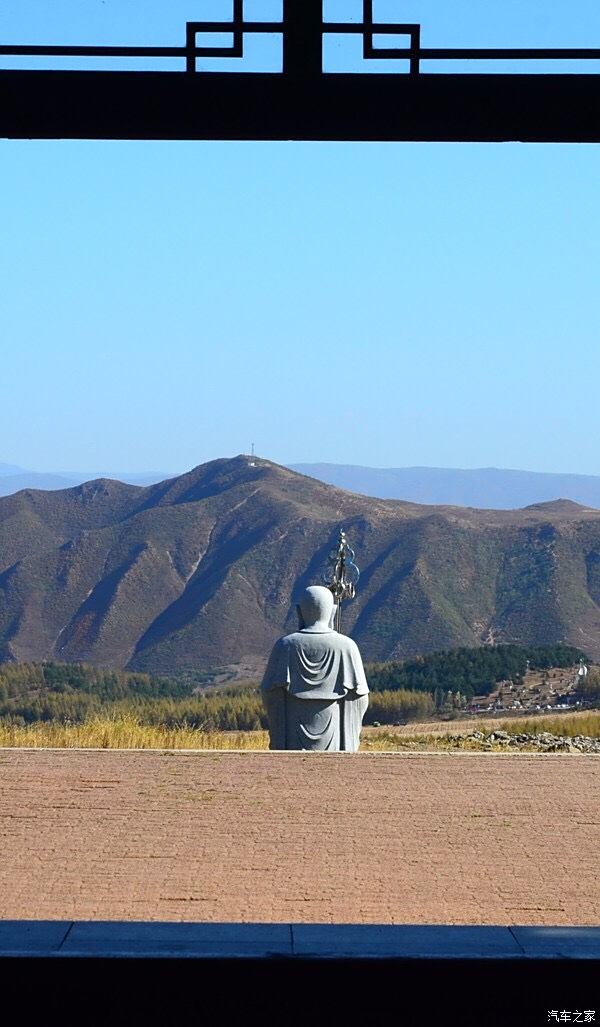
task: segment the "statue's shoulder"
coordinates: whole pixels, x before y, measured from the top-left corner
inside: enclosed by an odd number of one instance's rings
[[[340,641],[339,643],[340,647],[352,652],[359,652],[358,645],[353,639],[346,635],[338,633],[337,637]]]
[[[340,652],[341,651],[352,662],[353,666],[357,666],[362,667],[362,656],[359,647],[355,641],[348,636],[339,636],[343,640]]]
[[[280,638],[277,644],[283,648],[292,647],[299,645],[302,642],[303,636],[298,630]]]

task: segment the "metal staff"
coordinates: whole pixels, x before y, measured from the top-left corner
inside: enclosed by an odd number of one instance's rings
[[[324,575],[324,582],[331,591],[337,604],[335,623],[335,630],[341,633],[341,610],[343,601],[353,599],[356,594],[356,587],[360,574],[359,570],[354,561],[355,553],[348,543],[345,532],[341,529],[337,546],[332,550],[328,559],[328,568]]]

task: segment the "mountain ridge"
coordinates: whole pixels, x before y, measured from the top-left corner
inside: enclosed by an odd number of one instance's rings
[[[592,508],[600,509],[600,476],[527,471],[496,468],[463,469],[426,467],[386,468],[374,468],[352,465],[296,463],[289,466],[297,472],[364,495],[388,499],[402,499],[423,504],[465,506],[480,509],[519,509],[542,502],[551,502],[563,497]]]
[[[193,667],[204,670],[235,665],[259,671],[275,638],[295,626],[294,600],[300,588],[316,581],[340,526],[346,528],[363,572],[356,601],[344,607],[344,624],[370,661],[402,658],[439,649],[503,641],[537,645],[564,641],[600,655],[600,512],[563,500],[515,511],[423,506],[405,501],[372,499],[327,484],[270,462],[242,455],[211,461],[177,477],[144,487],[101,479],[56,492],[30,490],[0,499],[0,659],[77,661],[160,673]]]
[[[383,499],[397,499],[431,505],[471,506],[477,509],[517,509],[543,502],[551,502],[562,497],[592,508],[600,508],[600,478],[587,474],[567,474],[488,467],[469,469],[441,467],[364,467],[352,464],[300,463],[288,465],[291,469],[322,482],[362,495]],[[13,464],[0,464],[0,496],[10,495],[26,489],[61,490],[92,481],[107,479],[144,487],[183,476],[156,472],[84,474],[80,471],[40,472],[26,470]]]
[[[561,474],[493,468],[467,469],[422,467],[388,468],[372,468],[355,465],[317,464],[289,464],[289,469],[329,484],[375,498],[396,499],[436,506],[459,506],[494,509],[517,509],[544,502],[551,502],[561,497],[591,508],[600,508],[600,477],[591,475]],[[119,480],[126,484],[146,486],[182,476],[157,472],[84,474],[76,471],[52,472],[31,472],[10,464],[0,464],[0,496],[11,495],[25,489],[62,490],[90,480],[106,479]]]

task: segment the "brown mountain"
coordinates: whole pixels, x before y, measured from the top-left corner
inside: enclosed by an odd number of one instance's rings
[[[397,658],[441,648],[504,641],[540,644],[564,640],[600,656],[600,512],[564,500],[516,511],[494,511],[428,506],[372,499],[335,488],[273,464],[242,457],[211,462],[177,478],[144,488],[104,479],[57,492],[27,490],[0,500],[0,658],[23,660],[55,659],[165,672],[190,667],[205,669],[234,665],[257,671],[276,636],[295,625],[293,596],[302,585],[314,583],[341,525],[355,545],[362,572],[358,599],[346,606],[345,623],[370,661]]]

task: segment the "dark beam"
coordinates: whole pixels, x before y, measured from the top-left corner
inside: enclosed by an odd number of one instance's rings
[[[324,75],[300,82],[292,76],[238,74],[234,73],[189,75],[166,72],[84,72],[0,71],[0,136],[14,138],[198,139],[233,140],[463,141],[600,142],[600,75]]]
[[[310,79],[320,76],[322,72],[322,0],[304,0],[300,3],[296,0],[284,0],[284,21],[286,28],[284,36],[284,50],[283,69],[286,76],[292,79]]]

